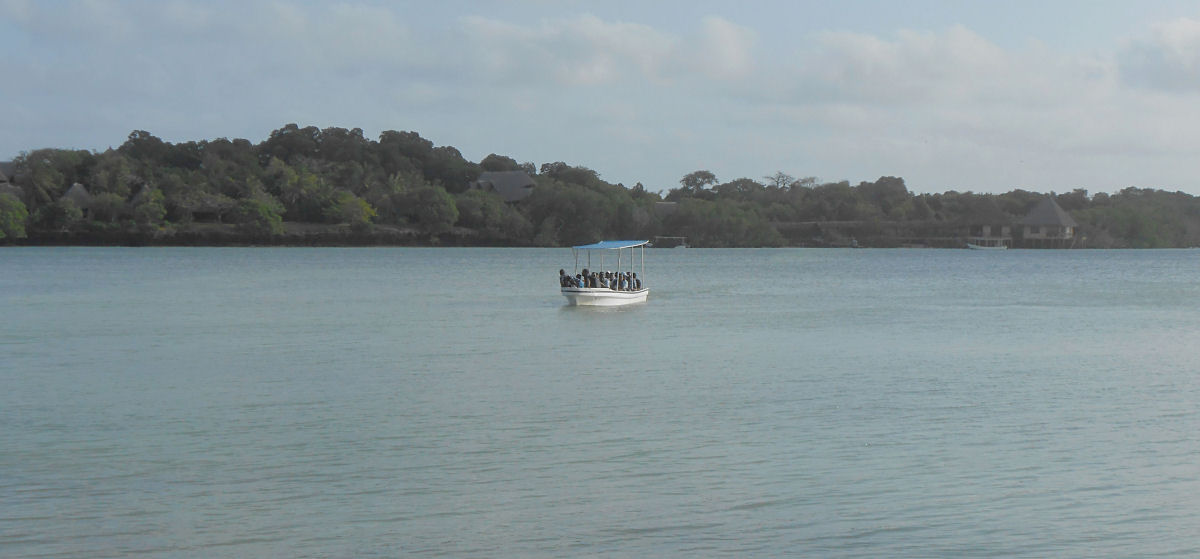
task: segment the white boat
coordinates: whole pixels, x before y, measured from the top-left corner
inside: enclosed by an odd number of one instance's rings
[[[655,236],[654,241],[655,242],[649,243],[645,246],[656,248],[690,248],[686,241],[686,237],[682,236]]]
[[[983,244],[979,244],[968,242],[967,247],[968,249],[977,250],[1007,250],[1008,246],[1003,244],[987,245]]]
[[[649,290],[644,283],[644,248],[649,242],[645,240],[616,240],[571,247],[575,262],[574,272],[565,276],[567,280],[580,281],[586,276],[606,274],[625,275],[635,280],[635,287],[624,289],[599,286],[599,279],[596,287],[592,287],[590,282],[583,280],[583,287],[577,284],[567,285],[560,276],[560,291],[571,306],[619,306],[643,302],[647,299]],[[615,268],[609,271],[605,266],[605,255],[611,260],[615,255]]]

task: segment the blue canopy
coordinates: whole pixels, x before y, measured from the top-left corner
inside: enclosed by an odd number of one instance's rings
[[[602,241],[591,244],[574,246],[573,249],[619,249],[635,247],[647,244],[649,240],[610,240],[608,241]]]

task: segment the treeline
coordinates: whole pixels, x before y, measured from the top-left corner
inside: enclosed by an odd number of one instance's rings
[[[365,138],[361,129],[301,127],[290,123],[256,145],[245,139],[218,139],[171,144],[143,131],[134,131],[120,147],[103,151],[40,149],[20,154],[0,175],[0,242],[107,244],[306,244],[448,244],[504,246],[562,246],[612,238],[686,237],[691,246],[728,247],[822,246],[843,244],[850,235],[872,246],[899,246],[924,236],[953,240],[979,224],[1014,224],[1047,195],[1022,189],[996,195],[971,193],[913,194],[897,176],[859,183],[819,183],[815,178],[795,178],[781,172],[758,179],[741,178],[723,183],[709,171],[691,172],[664,196],[642,186],[607,183],[594,169],[558,162],[540,165],[493,153],[476,164],[452,147],[435,145],[415,132],[384,131],[377,140]],[[1186,193],[1128,188],[1117,193],[1088,195],[1082,188],[1053,196],[1078,222],[1089,247],[1200,247],[1200,200]],[[524,171],[536,184],[528,198],[508,203],[498,194],[469,186],[485,171]]]

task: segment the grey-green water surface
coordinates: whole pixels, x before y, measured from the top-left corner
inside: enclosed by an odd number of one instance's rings
[[[0,555],[16,557],[567,557],[821,556],[826,557],[1179,557],[1200,551],[1200,251],[647,250],[648,303],[619,309],[571,309],[557,293],[557,269],[574,264],[565,249],[9,248],[0,250]]]

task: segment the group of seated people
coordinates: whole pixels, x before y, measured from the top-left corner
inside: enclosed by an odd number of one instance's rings
[[[582,273],[571,276],[560,268],[560,287],[595,288],[602,288],[623,291],[634,291],[642,289],[642,283],[635,272],[596,272],[583,268]]]

